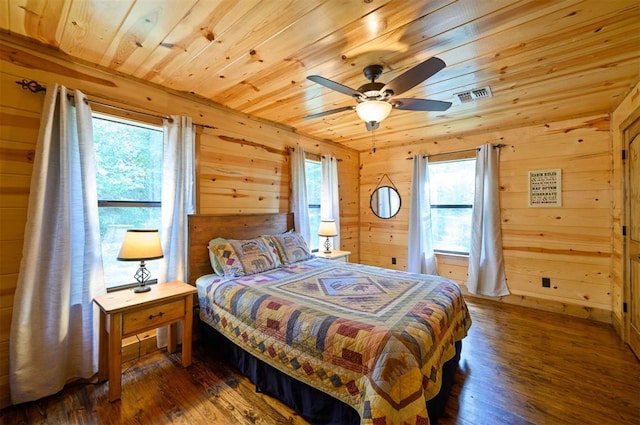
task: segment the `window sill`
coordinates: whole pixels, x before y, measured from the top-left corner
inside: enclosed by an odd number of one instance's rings
[[[136,288],[136,287],[140,286],[140,284],[136,282],[136,283],[125,284],[121,285],[108,287],[106,288],[106,292],[109,293],[118,291],[123,290]],[[154,285],[158,283],[157,279],[150,279],[149,281],[145,282],[145,285],[149,286],[150,285]]]
[[[469,254],[460,254],[452,253],[438,252],[434,252],[435,256],[443,257],[460,258],[468,259],[469,258]]]

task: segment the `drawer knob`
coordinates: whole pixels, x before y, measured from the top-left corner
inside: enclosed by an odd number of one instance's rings
[[[158,313],[160,314],[154,315],[149,315],[148,319],[151,320],[155,317],[159,317],[163,316],[164,313],[162,312]]]

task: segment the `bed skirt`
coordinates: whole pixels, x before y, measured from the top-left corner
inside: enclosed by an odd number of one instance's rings
[[[352,407],[321,391],[302,382],[290,377],[241,349],[220,334],[204,322],[200,322],[202,342],[209,349],[215,350],[223,360],[237,368],[256,385],[256,390],[271,395],[280,400],[300,414],[304,419],[314,425],[356,425],[360,423],[360,416]],[[459,341],[455,344],[456,352],[455,356],[443,365],[442,386],[437,396],[427,402],[427,409],[430,420],[433,424],[444,412],[448,397],[454,382],[463,342]]]

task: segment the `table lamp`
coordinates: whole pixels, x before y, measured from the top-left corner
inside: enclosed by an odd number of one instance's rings
[[[140,265],[134,276],[139,285],[134,291],[136,293],[148,292],[151,288],[145,285],[149,278],[150,273],[146,268],[145,261],[163,258],[163,253],[158,231],[157,229],[129,229],[126,233],[119,253],[117,259],[120,261],[140,261]]]
[[[326,237],[326,241],[324,243],[325,250],[324,253],[329,255],[331,252],[331,245],[329,237],[333,237],[338,235],[337,229],[336,225],[335,220],[321,220],[320,226],[318,231],[318,235],[322,237]]]

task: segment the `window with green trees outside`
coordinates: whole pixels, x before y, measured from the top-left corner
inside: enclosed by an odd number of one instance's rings
[[[146,228],[159,229],[161,225],[161,198],[162,176],[163,132],[161,127],[122,119],[100,114],[94,114],[93,119],[94,140],[96,155],[96,166],[98,205],[105,283],[108,289],[136,283],[134,277],[139,263],[118,261],[117,256],[126,230],[133,228]],[[146,264],[153,277],[158,275],[159,261],[151,261]]]

